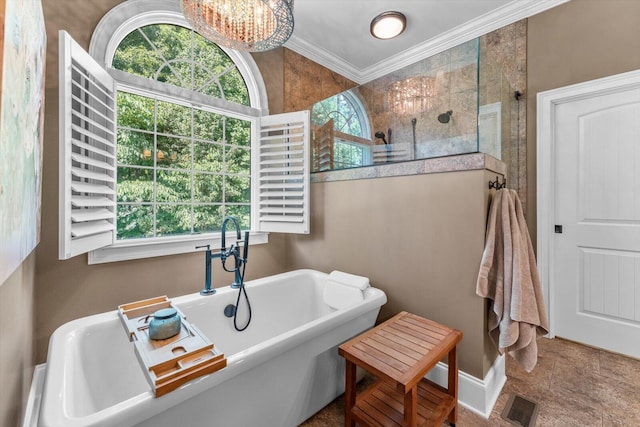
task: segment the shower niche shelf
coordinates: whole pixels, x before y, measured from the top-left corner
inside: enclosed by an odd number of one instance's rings
[[[125,304],[118,306],[118,313],[130,340],[134,345],[135,353],[147,379],[153,390],[156,398],[174,390],[183,384],[198,377],[218,371],[227,366],[227,361],[223,353],[195,326],[186,321],[184,314],[165,296],[153,298]],[[181,328],[178,334],[170,338],[162,340],[154,340],[149,337],[149,321],[155,312],[164,308],[175,308],[181,319]]]

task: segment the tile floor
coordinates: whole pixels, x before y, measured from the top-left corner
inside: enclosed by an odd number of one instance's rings
[[[510,396],[515,393],[537,403],[539,408],[536,425],[540,427],[563,426],[597,427],[640,426],[640,360],[635,360],[561,339],[540,338],[538,365],[529,375],[511,358],[507,357],[506,369],[508,379],[489,419],[485,419],[462,407],[459,410],[457,427],[509,427],[514,425],[500,418],[502,411]],[[343,395],[334,401],[304,423],[300,427],[338,427],[344,424],[344,408]],[[371,377],[367,377],[358,385],[361,390],[373,381]]]

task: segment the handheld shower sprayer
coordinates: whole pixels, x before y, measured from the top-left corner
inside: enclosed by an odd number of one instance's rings
[[[386,146],[387,142],[387,141],[385,137],[385,133],[381,131],[379,131],[375,133],[375,137],[381,139]]]

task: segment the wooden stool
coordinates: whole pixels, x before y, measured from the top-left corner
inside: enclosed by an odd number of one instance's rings
[[[456,345],[462,340],[462,332],[407,312],[402,312],[378,326],[339,346],[339,354],[346,359],[345,426],[354,427],[357,421],[362,426],[380,425],[421,426],[439,426],[446,420],[454,427],[457,419],[457,388],[458,372],[456,360]],[[422,377],[448,353],[448,389],[444,388]],[[356,366],[360,366],[377,377],[377,381],[356,398]]]

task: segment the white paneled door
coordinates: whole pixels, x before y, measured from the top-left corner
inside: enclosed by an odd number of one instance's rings
[[[558,104],[555,111],[555,142],[552,155],[556,163],[551,167],[555,178],[554,222],[552,270],[552,291],[555,335],[604,349],[640,358],[640,87],[629,90],[601,92]]]

